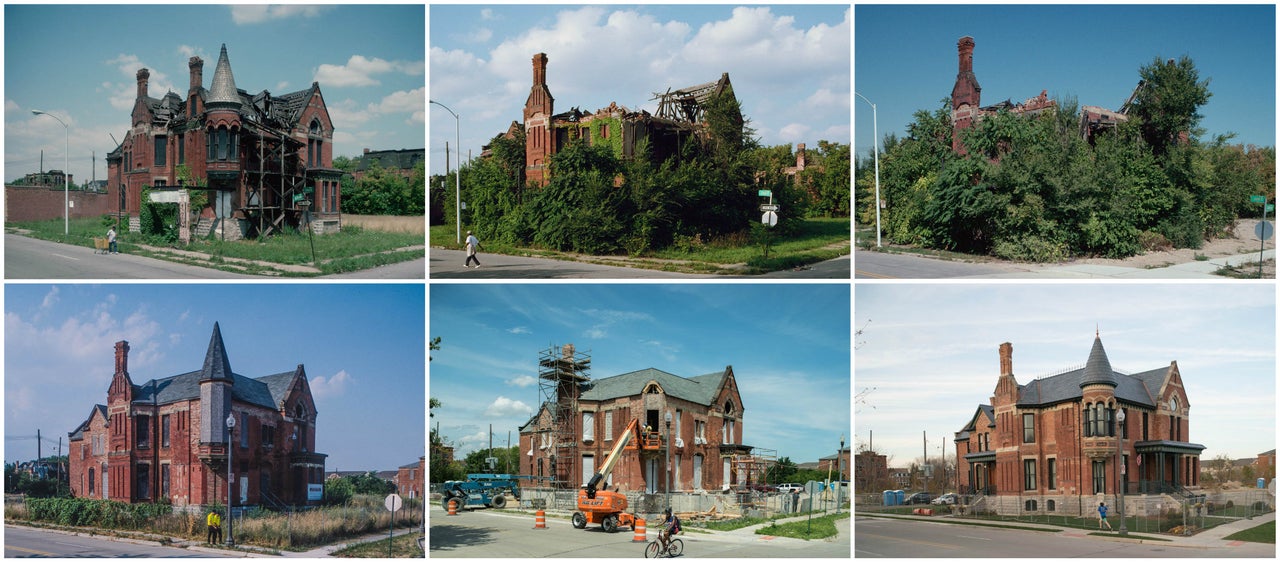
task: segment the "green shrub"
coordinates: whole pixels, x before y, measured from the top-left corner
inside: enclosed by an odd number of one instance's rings
[[[1068,248],[1064,242],[1047,240],[1037,235],[1019,235],[1012,239],[1004,239],[997,242],[993,248],[993,255],[1009,260],[1035,262],[1058,262],[1068,257]]]

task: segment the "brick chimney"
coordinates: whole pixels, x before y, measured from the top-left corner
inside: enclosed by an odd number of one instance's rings
[[[115,343],[115,374],[127,374],[128,356],[129,346],[128,342],[123,340]]]
[[[370,153],[370,149],[367,148],[363,148],[363,154],[368,154]]]
[[[140,99],[148,97],[148,82],[150,74],[148,69],[142,68],[136,72],[137,86],[137,97]]]
[[[806,151],[806,147],[805,143],[798,143],[797,148],[797,157],[796,166],[798,170],[805,170],[807,162]]]
[[[973,54],[975,43],[971,36],[965,36],[960,39],[958,43],[959,69],[959,73],[970,73],[974,70],[972,68]]]
[[[999,348],[1000,364],[1001,376],[1013,375],[1012,364],[1012,344],[1007,342],[1001,344]]]
[[[196,91],[202,88],[203,61],[199,56],[194,56],[189,59],[190,82],[189,91]]]
[[[533,68],[533,86],[544,85],[546,84],[545,77],[548,58],[545,53],[538,53],[532,58]]]

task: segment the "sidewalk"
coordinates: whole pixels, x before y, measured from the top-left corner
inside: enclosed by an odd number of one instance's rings
[[[1213,273],[1226,266],[1237,266],[1258,261],[1259,253],[1250,253],[1179,264],[1158,268],[1141,268],[1087,264],[1078,264],[1062,266],[1052,266],[1025,271],[991,275],[987,274],[969,277],[1013,279],[1018,278],[1091,279],[1227,279]],[[1272,248],[1261,253],[1264,259],[1274,259],[1276,250]]]
[[[1158,538],[1169,541],[1154,541],[1123,537],[1116,534],[1109,534],[1098,536],[1089,536],[1119,541],[1157,544],[1193,548],[1230,547],[1235,540],[1225,540],[1226,536],[1275,520],[1276,513],[1272,512],[1252,519],[1244,519],[1218,526],[1191,536],[1177,536],[1129,531],[1137,535]],[[859,515],[935,522],[958,521],[1013,526],[1024,528],[1033,528],[1050,533],[1091,533],[1097,531],[1047,524],[1011,521],[994,521],[982,519],[957,517],[952,515],[924,516],[884,514],[865,512]]]

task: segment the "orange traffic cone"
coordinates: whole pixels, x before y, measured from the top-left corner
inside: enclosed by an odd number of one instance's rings
[[[547,529],[545,514],[545,510],[537,510],[535,516],[535,524],[534,529]]]
[[[647,541],[647,536],[646,523],[644,519],[637,518],[635,521],[635,528],[632,543],[643,543]]]
[[[450,500],[448,504],[448,516],[456,516],[457,514],[456,509],[458,504],[456,500]]]

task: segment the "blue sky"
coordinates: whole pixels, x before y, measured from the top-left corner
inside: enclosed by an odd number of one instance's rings
[[[170,89],[186,99],[189,81],[188,59],[195,54],[204,60],[203,87],[210,88],[221,45],[226,44],[237,87],[251,93],[283,94],[308,88],[314,80],[319,83],[335,127],[334,156],[357,156],[365,149],[423,148],[425,140],[425,11],[422,5],[374,6],[263,6],[63,5],[59,6],[5,5],[4,103],[5,133],[3,178],[8,181],[39,170],[40,149],[44,149],[46,170],[63,168],[66,131],[54,118],[31,115],[32,108],[51,112],[70,126],[70,169],[79,184],[91,179],[94,151],[97,155],[97,179],[106,179],[105,154],[116,147],[109,134],[120,140],[129,128],[138,68],[150,69],[149,95],[160,98]],[[50,40],[51,29],[60,40]]]
[[[252,378],[288,371],[303,363],[318,409],[316,450],[328,454],[327,470],[389,470],[416,461],[425,451],[424,290],[421,284],[214,284],[73,284],[67,285],[5,284],[4,405],[5,462],[36,458],[35,430],[41,429],[45,455],[53,455],[60,435],[66,452],[66,435],[86,418],[94,404],[105,404],[114,368],[114,343],[123,339],[130,343],[129,372],[135,385],[201,368],[214,323],[218,321],[233,371]]]
[[[1202,458],[1249,458],[1276,447],[1276,290],[1273,284],[1214,284],[946,284],[859,284],[855,291],[855,326],[864,331],[856,340],[854,385],[857,391],[874,388],[855,408],[855,426],[859,443],[866,442],[874,431],[874,449],[891,456],[890,466],[904,466],[922,455],[921,431],[927,432],[930,456],[937,456],[945,437],[949,458],[955,456],[954,434],[964,426],[980,404],[989,404],[999,373],[999,344],[1012,343],[1013,373],[1021,385],[1038,377],[1079,367],[1087,360],[1097,330],[1113,369],[1130,374],[1169,366],[1172,360],[1178,364],[1190,406],[1190,441],[1206,446]]]
[[[1135,6],[1091,5],[1039,6],[997,5],[858,5],[855,11],[855,90],[877,104],[880,138],[891,132],[904,138],[913,113],[921,108],[933,112],[950,93],[957,75],[957,41],[967,34],[975,39],[973,70],[982,88],[982,105],[991,105],[1010,98],[1015,104],[1046,90],[1050,98],[1076,97],[1080,104],[1116,109],[1130,96],[1138,81],[1138,69],[1154,60],[1190,56],[1214,96],[1200,110],[1208,135],[1237,132],[1236,143],[1275,146],[1276,114],[1275,6],[1269,4],[1236,6],[1149,5]],[[855,111],[855,151],[869,157],[874,136],[871,107],[859,99]]]
[[[512,120],[520,121],[532,79],[531,57],[542,51],[549,56],[546,79],[558,113],[576,106],[591,113],[614,102],[634,110],[656,111],[653,93],[714,81],[727,71],[738,99],[764,145],[806,143],[812,147],[820,140],[850,142],[850,25],[848,4],[813,5],[739,6],[728,4],[708,6],[665,5],[551,6],[538,5],[434,6],[429,9],[431,98],[461,115],[461,147],[476,157],[492,137],[505,132]],[[455,144],[455,120],[447,111],[432,105],[430,125],[431,173],[444,172],[444,143]]]
[[[488,424],[493,423],[494,447],[505,446],[509,430],[515,443],[519,426],[525,423],[539,403],[536,366],[540,351],[570,343],[591,355],[593,380],[651,367],[685,377],[721,372],[732,364],[744,407],[743,444],[775,450],[797,462],[815,461],[838,450],[840,434],[850,437],[850,289],[848,284],[589,284],[433,284],[430,289],[429,335],[442,338],[441,349],[433,352],[429,368],[429,394],[443,403],[430,423],[458,447],[458,457],[487,446]]]

